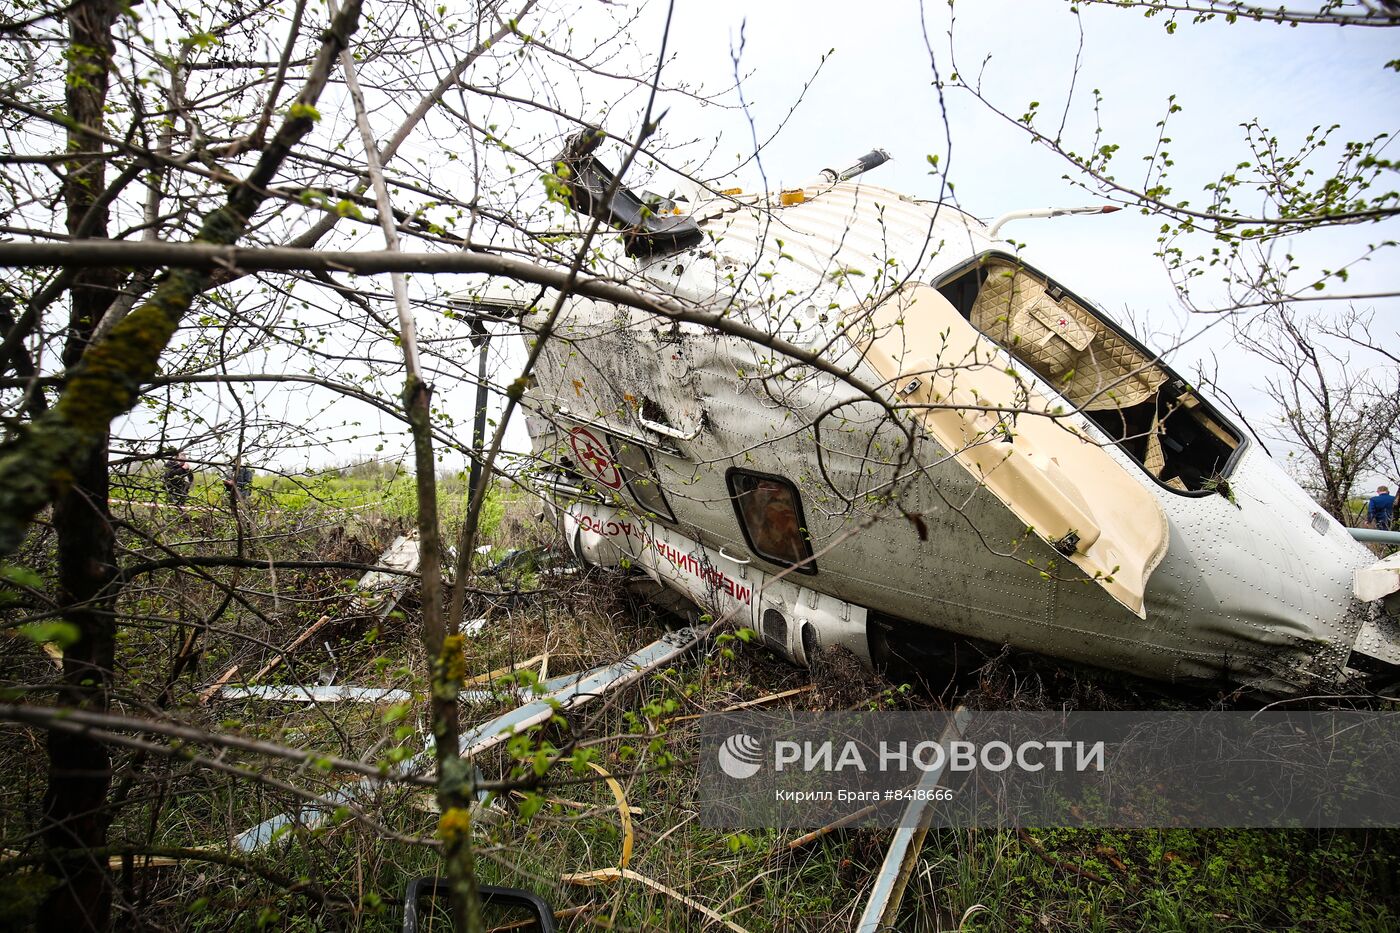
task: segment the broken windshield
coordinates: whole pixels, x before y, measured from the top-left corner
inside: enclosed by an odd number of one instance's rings
[[[1003,347],[1097,425],[1118,446],[1158,482],[1178,492],[1221,491],[1234,454],[1243,438],[1181,378],[1082,300],[1048,278],[1011,257],[992,253],[949,276],[937,288],[977,330]]]

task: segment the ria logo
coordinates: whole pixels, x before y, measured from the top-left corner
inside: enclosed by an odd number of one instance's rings
[[[722,771],[728,776],[735,779],[746,779],[755,775],[761,768],[761,744],[757,739],[746,733],[736,733],[728,737],[721,745],[717,753],[718,762]]]

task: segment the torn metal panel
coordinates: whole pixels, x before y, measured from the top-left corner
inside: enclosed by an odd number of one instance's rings
[[[294,685],[282,686],[260,686],[225,687],[218,692],[220,699],[254,699],[272,702],[311,703],[328,704],[344,702],[363,703],[410,703],[413,698],[410,692],[402,689],[323,685],[307,686]]]
[[[395,539],[379,557],[377,564],[404,572],[400,574],[393,574],[382,571],[372,571],[364,575],[357,583],[357,594],[351,605],[351,611],[356,614],[372,615],[381,620],[386,618],[406,592],[413,579],[411,575],[418,571],[420,559],[419,543],[414,536],[402,535]]]
[[[1353,591],[1358,600],[1365,602],[1381,599],[1400,590],[1400,551],[1366,567],[1355,570],[1353,574]]]
[[[1357,655],[1361,655],[1400,669],[1400,620],[1383,611],[1368,617],[1363,621],[1348,662],[1350,668],[1361,670],[1366,663]]]
[[[877,933],[882,930],[893,929],[903,895],[927,834],[930,819],[929,808],[932,801],[918,799],[920,792],[927,792],[937,788],[943,778],[945,767],[941,762],[939,767],[925,772],[917,786],[915,796],[907,806],[874,883],[869,900],[855,928],[858,933]],[[965,729],[971,718],[971,712],[959,706],[939,740],[946,755],[939,761],[946,762],[951,755],[950,745]]]
[[[593,153],[607,136],[599,130],[587,129],[569,137],[563,151],[556,160],[569,168],[569,182],[563,189],[570,204],[575,210],[588,214],[622,231],[627,253],[632,256],[648,256],[669,254],[699,245],[706,238],[693,218],[669,214],[665,202],[653,196],[644,199],[618,180]]]
[[[654,642],[620,661],[560,679],[561,683],[544,696],[472,730],[460,738],[459,746],[462,756],[469,756],[491,748],[529,727],[547,720],[557,708],[576,708],[599,696],[635,682],[647,673],[673,661],[697,647],[704,632],[702,628],[684,628],[664,635]],[[436,753],[430,748],[393,769],[384,779],[365,778],[336,789],[324,795],[325,805],[307,805],[294,813],[279,815],[254,826],[234,838],[233,846],[240,851],[251,852],[265,847],[294,825],[314,827],[323,822],[335,807],[349,804],[405,778],[426,772],[434,763]]]
[[[553,688],[545,696],[467,732],[460,738],[459,749],[463,757],[471,757],[496,746],[529,727],[548,720],[559,709],[575,708],[609,692],[635,682],[647,673],[693,650],[699,643],[703,629],[691,627],[670,632],[651,644],[620,661],[581,673],[551,680],[548,685]]]

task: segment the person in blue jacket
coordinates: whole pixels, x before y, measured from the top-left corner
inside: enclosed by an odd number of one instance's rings
[[[1390,530],[1393,521],[1396,500],[1395,496],[1391,495],[1386,485],[1380,485],[1377,490],[1377,495],[1369,499],[1367,514],[1368,518],[1376,529],[1383,530]]]

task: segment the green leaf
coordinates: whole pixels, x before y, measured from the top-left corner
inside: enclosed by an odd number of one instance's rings
[[[33,623],[23,626],[19,629],[20,634],[39,644],[52,643],[64,649],[76,643],[81,637],[81,633],[78,627],[72,623],[62,620],[53,620]]]
[[[16,565],[0,565],[0,581],[7,582],[32,589],[39,590],[43,589],[43,580],[36,572],[29,568]]]
[[[527,793],[524,798],[519,802],[519,811],[520,815],[524,820],[528,821],[540,810],[544,803],[544,799],[540,795],[533,793]]]

